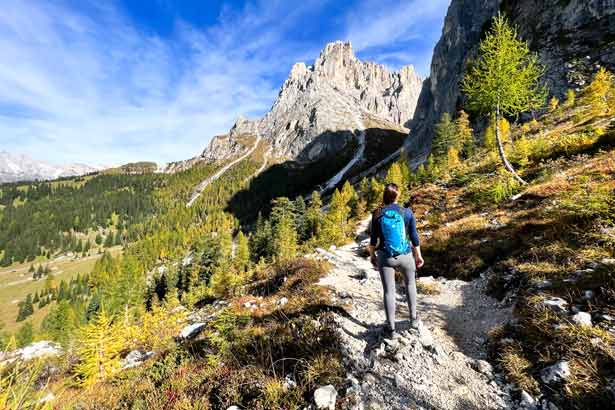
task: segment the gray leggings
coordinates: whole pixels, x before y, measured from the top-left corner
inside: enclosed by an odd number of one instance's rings
[[[416,268],[414,258],[412,254],[400,255],[396,257],[389,257],[383,251],[378,251],[379,269],[384,291],[384,303],[386,318],[391,330],[395,330],[395,311],[396,301],[395,278],[395,271],[399,270],[403,275],[405,283],[406,293],[411,319],[416,319],[416,301],[417,297],[415,275]]]

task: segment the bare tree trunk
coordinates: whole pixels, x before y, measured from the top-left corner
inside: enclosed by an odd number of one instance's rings
[[[527,185],[527,182],[522,179],[517,173],[513,167],[507,159],[500,136],[500,111],[499,104],[496,108],[496,115],[495,122],[496,120],[495,129],[495,134],[496,142],[500,158],[506,170],[510,172],[517,181],[523,185]]]

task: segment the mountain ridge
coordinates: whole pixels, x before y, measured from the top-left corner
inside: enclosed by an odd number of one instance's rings
[[[243,141],[247,136],[252,141],[258,133],[269,146],[271,157],[283,160],[291,159],[304,163],[315,162],[336,154],[350,141],[357,138],[356,119],[372,117],[390,123],[392,128],[405,130],[414,113],[423,81],[410,64],[397,71],[389,71],[384,65],[360,61],[355,55],[350,42],[335,41],[326,45],[313,65],[308,66],[303,61],[293,65],[271,109],[262,118],[256,119],[239,118],[228,133],[213,137],[201,155],[185,161],[169,164],[166,171],[174,172],[188,168],[200,161],[212,161],[227,160],[246,151],[252,145]]]
[[[72,163],[60,165],[52,164],[48,162],[34,159],[24,154],[14,154],[4,150],[0,152],[0,183],[39,180],[51,180],[64,177],[78,176],[100,171],[109,168],[109,166],[101,165],[90,165],[79,163]]]

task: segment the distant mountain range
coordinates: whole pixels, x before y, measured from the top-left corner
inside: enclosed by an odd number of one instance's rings
[[[76,163],[60,165],[56,165],[43,161],[36,160],[21,154],[15,154],[4,151],[0,151],[0,183],[10,182],[40,180],[51,180],[63,177],[75,176],[82,175],[103,170],[110,167],[101,165],[89,165]]]

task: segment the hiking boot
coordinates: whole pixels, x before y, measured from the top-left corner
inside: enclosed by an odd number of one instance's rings
[[[411,328],[415,330],[420,331],[423,326],[422,322],[418,317],[414,319],[411,319],[411,325],[410,323]]]
[[[383,330],[383,338],[388,339],[393,339],[396,337],[397,333],[392,329],[388,326],[385,326]]]

